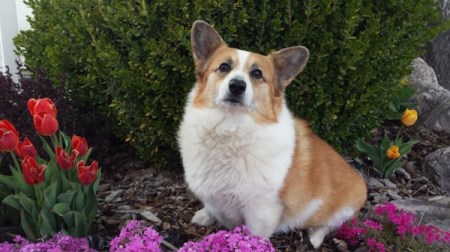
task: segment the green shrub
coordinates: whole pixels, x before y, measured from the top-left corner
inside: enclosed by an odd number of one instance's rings
[[[27,0],[28,5],[33,9],[34,18],[30,20],[33,30],[22,32],[15,40],[18,53],[23,54],[31,67],[46,65],[52,78],[58,78],[63,73],[67,75],[68,87],[73,98],[88,108],[98,108],[116,121],[116,133],[129,142],[145,157],[159,165],[172,166],[179,165],[176,138],[176,133],[187,93],[193,85],[194,77],[189,38],[191,25],[195,19],[202,19],[212,24],[231,46],[263,53],[300,44],[310,48],[311,57],[305,71],[287,90],[290,108],[299,116],[309,120],[314,130],[338,149],[348,154],[352,150],[355,140],[368,135],[384,116],[390,98],[399,88],[399,80],[408,73],[411,60],[420,54],[420,48],[435,35],[440,28],[430,29],[427,24],[440,22],[439,5],[427,0],[348,1],[326,0],[291,1],[287,0],[238,1],[136,0],[121,1],[109,0]]]

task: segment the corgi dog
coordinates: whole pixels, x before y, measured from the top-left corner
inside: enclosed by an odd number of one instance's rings
[[[309,56],[309,50],[302,46],[289,47],[272,53],[266,56],[229,47],[213,27],[202,21],[196,21],[192,26],[191,39],[196,79],[196,83],[189,95],[178,134],[178,140],[188,188],[204,203],[204,208],[196,212],[191,223],[208,226],[216,222],[228,228],[245,224],[252,234],[269,238],[272,234],[300,228],[311,228],[310,241],[315,248],[320,247],[326,235],[358,212],[366,200],[367,190],[364,180],[336,151],[312,132],[305,121],[295,118],[288,109],[284,97],[285,88],[304,68]]]

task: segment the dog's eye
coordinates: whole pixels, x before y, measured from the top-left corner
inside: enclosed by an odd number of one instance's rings
[[[253,78],[257,79],[261,79],[263,76],[261,70],[257,69],[255,69],[251,71],[250,74]]]
[[[219,67],[219,70],[222,72],[230,72],[231,68],[230,64],[226,63],[222,63]]]

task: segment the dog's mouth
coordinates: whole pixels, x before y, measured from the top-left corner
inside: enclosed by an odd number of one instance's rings
[[[234,97],[227,97],[224,101],[224,102],[229,104],[233,106],[240,106],[244,105],[243,101],[241,99]]]

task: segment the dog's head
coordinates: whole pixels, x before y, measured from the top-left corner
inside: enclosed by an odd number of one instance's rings
[[[307,49],[301,46],[291,47],[272,53],[267,56],[228,47],[218,33],[208,24],[202,21],[197,21],[192,25],[191,40],[197,80],[192,106],[200,108],[218,108],[235,112],[245,112],[250,114],[254,119],[264,123],[276,122],[282,107],[284,90],[289,84],[303,69],[309,57],[309,53]]]

